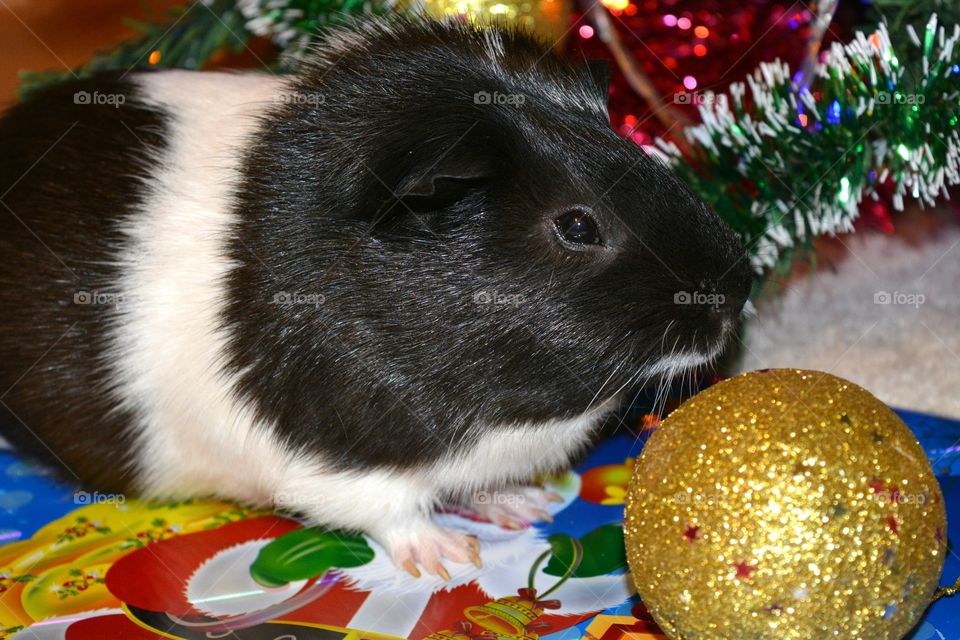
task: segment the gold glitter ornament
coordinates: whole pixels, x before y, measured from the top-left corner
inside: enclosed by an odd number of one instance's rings
[[[926,456],[910,430],[889,408],[862,388],[832,375],[811,371],[775,369],[745,374],[710,387],[675,410],[651,437],[635,467],[626,503],[625,538],[632,577],[645,605],[668,636],[675,640],[899,640],[917,621],[935,594],[945,555],[946,517],[941,492]]]

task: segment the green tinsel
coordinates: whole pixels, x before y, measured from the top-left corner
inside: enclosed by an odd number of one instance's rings
[[[872,0],[868,17],[871,21],[867,27],[871,28],[875,25],[882,22],[887,24],[891,33],[898,34],[911,25],[918,32],[923,30],[932,14],[937,14],[940,24],[960,24],[960,4],[955,0]],[[903,61],[913,58],[913,53],[920,50],[908,50]]]
[[[786,64],[779,62],[763,63],[745,83],[734,83],[726,95],[704,95],[700,110],[704,123],[687,128],[684,133],[694,149],[688,158],[670,141],[657,140],[658,149],[692,188],[743,236],[751,250],[757,270],[787,266],[797,251],[807,249],[815,236],[851,231],[863,196],[875,193],[878,184],[890,181],[895,209],[901,209],[906,196],[930,205],[939,197],[947,197],[947,187],[959,183],[958,97],[960,93],[960,26],[939,27],[934,15],[921,35],[908,26],[909,38],[919,50],[917,65],[909,68],[903,66],[883,24],[870,36],[859,33],[849,45],[833,45],[808,86],[797,87]]]

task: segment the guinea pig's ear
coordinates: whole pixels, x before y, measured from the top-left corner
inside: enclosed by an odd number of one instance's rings
[[[443,150],[438,157],[429,158],[414,166],[410,170],[399,182],[395,190],[396,198],[414,210],[440,209],[463,198],[469,190],[495,177],[496,167],[492,157],[482,148],[471,147],[464,140],[450,148]]]
[[[607,60],[591,60],[587,61],[586,66],[590,76],[598,92],[602,97],[604,104],[608,104],[611,75],[610,64]]]

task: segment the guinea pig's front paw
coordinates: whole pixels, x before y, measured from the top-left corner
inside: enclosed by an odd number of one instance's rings
[[[458,563],[471,563],[480,568],[479,544],[475,537],[450,530],[431,523],[425,523],[386,544],[396,566],[403,569],[415,577],[421,576],[418,566],[422,566],[428,573],[438,575],[446,581],[450,581],[450,576],[443,564],[444,559]]]
[[[474,494],[466,508],[472,513],[504,528],[514,530],[520,530],[537,521],[552,522],[552,517],[547,509],[551,502],[563,502],[563,498],[557,494],[535,486],[517,486],[495,491],[482,491]]]

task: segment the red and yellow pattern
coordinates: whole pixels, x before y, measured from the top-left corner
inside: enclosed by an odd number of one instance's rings
[[[216,528],[224,524],[247,518],[254,513],[227,503],[193,501],[158,505],[136,501],[117,503],[101,503],[84,506],[44,526],[29,539],[0,547],[0,640],[5,640],[36,621],[86,611],[119,607],[121,603],[107,588],[104,578],[107,570],[114,562],[149,543],[176,535]]]

